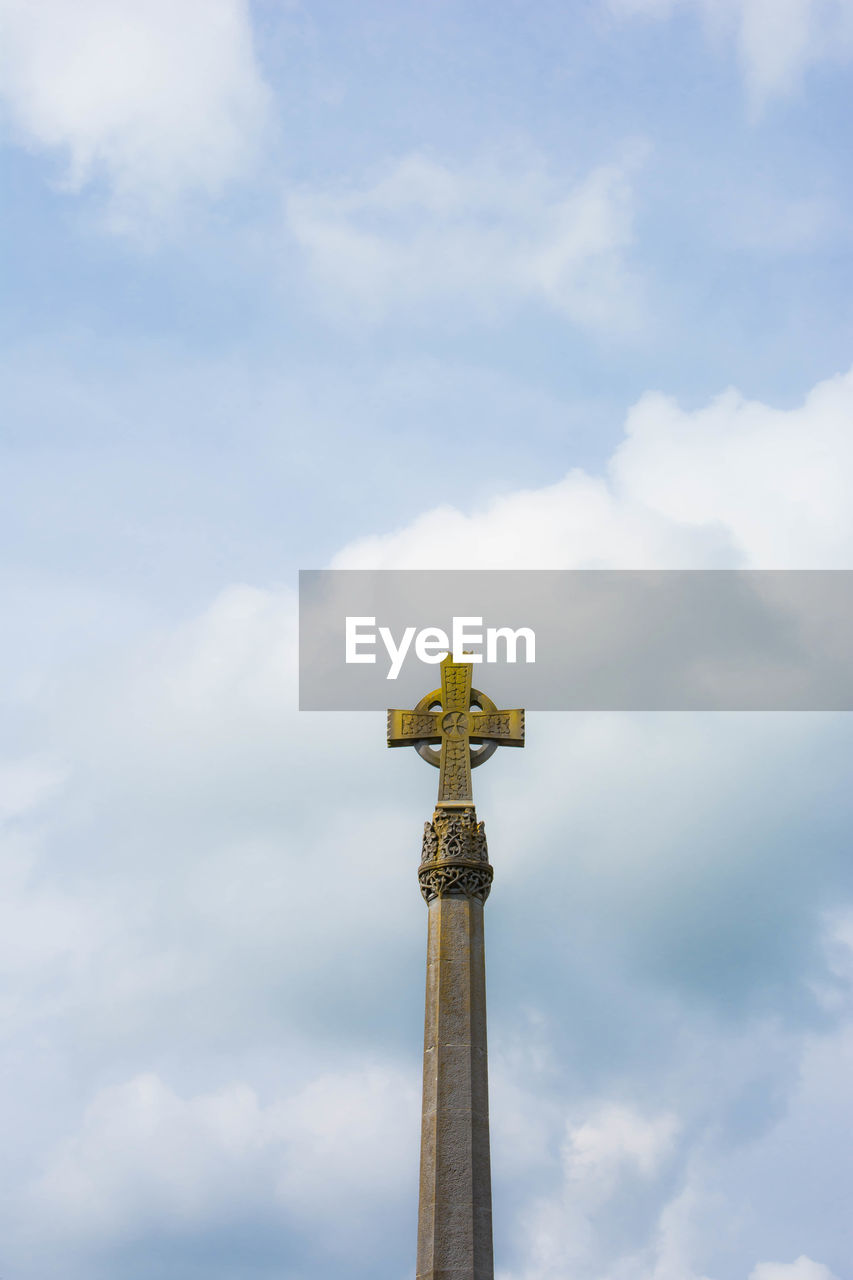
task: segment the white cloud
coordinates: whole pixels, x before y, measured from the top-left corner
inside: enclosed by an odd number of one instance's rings
[[[618,496],[609,482],[575,469],[558,483],[541,489],[517,491],[497,498],[478,511],[467,514],[449,506],[430,509],[399,531],[360,539],[338,553],[332,563],[334,568],[498,568],[711,567],[730,558],[733,553],[728,533],[722,526],[677,529],[650,507],[631,502],[629,495]]]
[[[60,969],[67,975],[70,968],[84,962],[95,950],[103,918],[96,903],[71,899],[54,885],[44,884],[38,873],[40,842],[32,826],[45,823],[45,808],[58,802],[68,773],[55,761],[42,756],[0,762],[0,972],[4,979],[0,1002],[0,1010],[6,1020],[20,1015],[27,1006],[29,992],[24,974],[38,982],[49,981]]]
[[[548,1168],[548,1192],[523,1191],[512,1252],[517,1261],[501,1272],[501,1280],[562,1280],[568,1273],[582,1280],[722,1280],[722,1276],[754,1280],[838,1280],[832,1269],[804,1255],[789,1263],[754,1262],[756,1241],[823,1238],[836,1257],[844,1254],[844,1222],[833,1202],[834,1191],[849,1182],[851,1155],[836,1135],[849,1129],[849,1072],[853,1039],[849,1019],[834,1029],[802,1034],[773,1021],[745,1024],[732,1034],[679,1014],[680,1035],[669,1042],[660,1092],[677,1105],[678,1115],[615,1103],[572,1102],[574,1113],[588,1118],[568,1125],[557,1163]],[[775,1119],[732,1138],[722,1133],[733,1110],[761,1106],[754,1085],[769,1089],[781,1064],[788,1081]],[[556,1091],[543,1090],[541,1081],[530,1082],[528,1106],[551,1123]],[[814,1191],[804,1190],[816,1178]]]
[[[841,568],[853,565],[853,516],[847,496],[853,475],[853,434],[849,428],[853,409],[853,372],[818,383],[797,408],[783,410],[745,399],[732,389],[699,410],[684,411],[671,399],[654,393],[643,397],[630,411],[626,425],[627,439],[616,453],[610,470],[618,490],[685,530],[715,524],[727,529],[748,566],[773,568]]]
[[[80,1129],[48,1155],[44,1169],[27,1190],[30,1205],[72,1238],[123,1239],[138,1231],[199,1225],[216,1219],[220,1225],[251,1220],[260,1212],[285,1214],[302,1225],[327,1221],[330,1200],[335,1201],[337,1222],[354,1220],[381,1200],[395,1197],[415,1166],[410,1154],[417,1137],[418,1079],[396,1066],[368,1064],[346,1067],[320,1075],[288,1096],[263,1103],[253,1087],[239,1082],[205,1094],[182,1097],[153,1072],[101,1090],[86,1109]]]
[[[287,1156],[280,1167],[276,1193],[289,1212],[303,1220],[327,1224],[330,1201],[341,1207],[342,1220],[357,1217],[366,1207],[379,1208],[383,1199],[392,1200],[407,1184],[414,1193],[415,1157],[419,1130],[421,1081],[417,1068],[410,1073],[390,1066],[375,1066],[362,1069],[323,1074],[279,1107],[278,1124],[288,1143]]]
[[[245,1169],[273,1139],[273,1129],[253,1090],[241,1084],[207,1096],[182,1099],[151,1073],[101,1091],[88,1107],[79,1133],[66,1141],[48,1159],[47,1167],[32,1193],[36,1203],[56,1221],[62,1222],[66,1231],[87,1235],[120,1235],[140,1224],[193,1221],[231,1201],[237,1213],[251,1190]]]
[[[795,89],[810,66],[827,59],[849,59],[853,54],[853,6],[849,0],[604,0],[611,12],[628,16],[667,17],[678,7],[691,6],[700,10],[709,33],[714,37],[728,39],[735,44],[749,94],[756,107],[775,95],[783,95]]]
[[[826,1266],[812,1260],[805,1255],[801,1255],[793,1262],[788,1264],[764,1262],[757,1265],[751,1274],[749,1280],[838,1280]]]
[[[213,196],[250,166],[266,123],[269,96],[254,55],[248,2],[241,0],[76,0],[72,5],[65,0],[0,0],[0,92],[14,136],[31,148],[56,152],[65,162],[65,183],[75,192],[92,182],[104,180],[111,194],[111,217],[117,225],[132,225],[141,217],[166,215],[182,197],[196,192]]]
[[[401,310],[438,304],[486,316],[531,301],[551,307],[575,323],[586,326],[632,327],[639,313],[638,285],[626,263],[625,253],[632,241],[633,200],[631,178],[639,155],[596,169],[572,186],[558,183],[537,167],[479,161],[466,166],[448,164],[414,153],[375,181],[356,186],[294,191],[285,204],[291,233],[306,254],[309,270],[330,306],[376,321]]]
[[[57,763],[41,757],[30,757],[24,759],[0,761],[0,824],[24,814],[55,792],[65,779],[65,773]]]
[[[568,1128],[564,1159],[567,1177],[573,1182],[596,1188],[596,1196],[606,1193],[624,1169],[633,1169],[645,1176],[653,1176],[664,1157],[671,1149],[679,1126],[676,1117],[667,1114],[650,1118],[643,1117],[625,1106],[608,1105],[578,1126]]]
[[[551,487],[507,494],[469,515],[445,506],[428,511],[400,531],[359,540],[337,554],[333,565],[340,568],[538,567],[654,567],[849,568],[853,563],[853,508],[848,500],[853,480],[853,372],[818,383],[799,407],[786,410],[747,400],[731,389],[698,410],[684,410],[672,399],[655,392],[643,396],[628,413],[625,439],[613,454],[605,480],[575,470]]]
[[[646,1258],[632,1259],[624,1276],[620,1276],[617,1269],[618,1280],[697,1280],[710,1280],[694,1271],[694,1255],[700,1242],[701,1232],[697,1230],[696,1218],[707,1217],[709,1208],[731,1213],[730,1206],[713,1202],[706,1189],[698,1190],[692,1185],[688,1176],[686,1183],[661,1209],[657,1222],[650,1233],[651,1246]]]
[[[816,997],[827,1011],[838,1013],[853,1005],[853,909],[841,907],[827,912],[825,920],[825,952],[826,970],[823,980],[813,985]]]
[[[526,1261],[513,1280],[560,1280],[569,1273],[584,1277],[601,1274],[602,1261],[620,1253],[594,1225],[624,1180],[631,1186],[632,1179],[653,1180],[673,1150],[679,1122],[671,1113],[648,1117],[625,1105],[606,1104],[578,1125],[568,1123],[560,1155],[560,1174],[556,1191],[529,1203],[521,1217],[524,1244],[521,1251]]]

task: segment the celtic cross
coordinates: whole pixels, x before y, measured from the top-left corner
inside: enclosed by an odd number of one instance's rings
[[[472,686],[473,663],[454,663],[449,653],[441,663],[441,686],[420,700],[412,711],[388,710],[387,738],[389,746],[414,746],[422,758],[439,768],[438,806],[473,806],[471,769],[485,762],[500,745],[520,747],[524,746],[524,710],[499,710],[492,701]]]

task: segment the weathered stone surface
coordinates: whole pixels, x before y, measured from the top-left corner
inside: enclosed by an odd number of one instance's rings
[[[441,687],[424,696],[412,710],[388,710],[388,746],[414,746],[420,756],[439,769],[438,801],[431,822],[425,824],[418,883],[429,910],[419,1222],[417,1280],[493,1280],[487,1069],[483,907],[492,883],[484,825],[477,821],[471,786],[471,771],[488,760],[498,745],[524,746],[524,711],[502,710],[472,684],[473,662],[455,662],[450,653],[441,662]]]
[[[432,897],[429,906],[422,1133],[417,1280],[493,1280],[493,1266],[489,1146],[483,903],[478,896],[453,895]]]

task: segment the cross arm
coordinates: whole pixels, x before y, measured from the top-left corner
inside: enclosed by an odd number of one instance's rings
[[[506,746],[523,747],[525,738],[524,711],[519,709],[506,711],[484,711],[470,713],[470,740],[475,743],[494,741]]]
[[[419,743],[430,743],[437,744],[441,742],[440,713],[396,710],[391,709],[387,714],[387,742],[390,747],[415,745]]]

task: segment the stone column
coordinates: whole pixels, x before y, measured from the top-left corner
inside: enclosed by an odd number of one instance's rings
[[[477,822],[473,806],[439,808],[425,828],[423,856],[419,871],[420,887],[429,907],[420,1181],[417,1280],[493,1280],[483,908],[492,881],[483,824]]]

